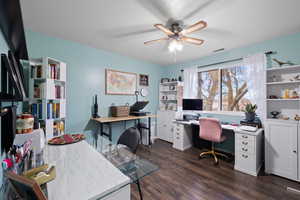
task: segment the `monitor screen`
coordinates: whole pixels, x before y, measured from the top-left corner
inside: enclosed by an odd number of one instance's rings
[[[183,99],[183,110],[202,110],[203,102],[203,100],[201,99]]]

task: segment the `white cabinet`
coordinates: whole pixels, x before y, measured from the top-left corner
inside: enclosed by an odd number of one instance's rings
[[[119,190],[112,193],[105,197],[104,198],[103,200],[129,200],[131,199],[130,194],[130,186],[128,183],[128,185],[120,189]]]
[[[297,126],[298,134],[298,147],[297,145],[298,149],[298,180],[300,183],[300,152],[299,154],[300,148],[300,133],[299,135],[300,131],[300,125],[298,122],[298,128]]]
[[[299,160],[298,153],[298,147],[299,143],[298,138],[298,131],[299,127],[298,122],[294,121],[267,120],[266,127],[265,151],[266,157],[266,172],[288,178],[294,180],[299,180],[298,175],[298,169],[298,164]]]
[[[258,173],[262,165],[262,147],[263,135],[263,131],[264,130],[260,129],[258,131],[254,132],[250,132],[238,130],[235,131],[235,164],[234,168],[239,171],[255,176],[257,176]]]
[[[175,116],[175,111],[158,111],[157,114],[157,129],[158,133],[157,134],[158,138],[164,140],[168,142],[173,143],[173,126],[172,121],[174,120]]]
[[[186,126],[186,125],[178,123],[174,123],[173,126],[173,148],[183,151],[191,147],[192,147],[192,133],[191,126],[189,125]]]

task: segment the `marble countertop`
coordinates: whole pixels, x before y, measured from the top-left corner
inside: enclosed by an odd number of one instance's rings
[[[130,183],[130,179],[126,176],[117,168],[110,163],[103,155],[98,152],[85,141],[82,141],[77,143],[68,145],[57,146],[46,145],[44,152],[44,159],[46,163],[56,165],[56,179],[47,184],[48,196],[48,200],[63,200],[70,199],[74,200],[93,199],[98,199]]]

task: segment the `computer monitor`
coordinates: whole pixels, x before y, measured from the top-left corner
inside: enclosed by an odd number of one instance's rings
[[[202,110],[203,108],[203,100],[201,99],[183,99],[183,110]]]

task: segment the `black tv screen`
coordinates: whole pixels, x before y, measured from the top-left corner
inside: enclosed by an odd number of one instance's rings
[[[20,4],[20,0],[0,0],[0,38],[2,34],[8,46],[9,50],[6,55],[6,52],[1,52],[1,80],[0,101],[21,101],[27,98],[27,91],[25,85],[25,80],[23,66],[21,61],[28,61],[28,54],[26,44],[25,35]]]
[[[21,9],[20,2],[20,0],[0,0],[0,28],[5,39],[10,49],[13,53],[16,58],[17,59],[28,60],[28,54],[27,49],[24,29]]]
[[[203,100],[201,99],[183,99],[183,110],[202,110],[203,108]]]

